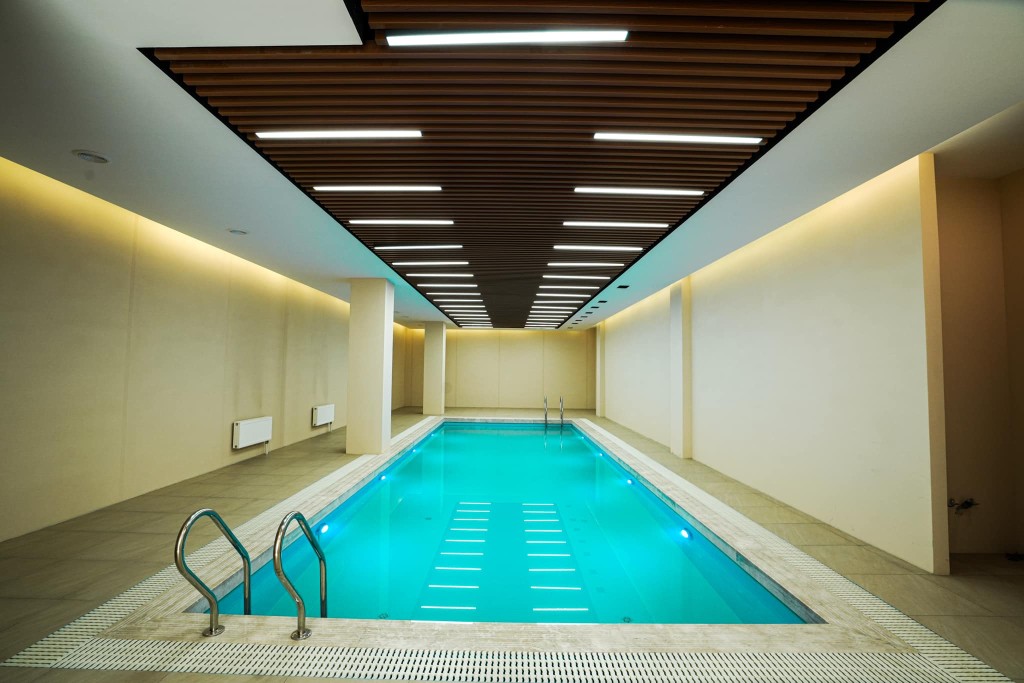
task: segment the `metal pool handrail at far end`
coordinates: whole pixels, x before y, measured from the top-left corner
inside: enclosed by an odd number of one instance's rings
[[[308,638],[312,632],[305,627],[306,613],[304,600],[284,572],[282,555],[286,533],[292,521],[297,521],[303,533],[309,541],[319,560],[320,576],[320,617],[327,618],[327,587],[326,558],[305,517],[298,510],[286,514],[279,527],[275,539],[273,551],[273,558],[275,573],[282,584],[296,603],[297,611],[297,630],[290,635],[293,640],[300,640]]]
[[[224,626],[219,624],[219,602],[212,590],[188,567],[185,561],[185,547],[188,534],[194,524],[203,517],[210,517],[241,557],[243,564],[243,577],[244,615],[251,615],[251,564],[249,554],[221,516],[212,509],[204,508],[193,512],[183,524],[177,536],[174,553],[175,565],[184,578],[208,601],[210,608],[210,627],[202,632],[204,636],[217,636],[224,632]]]

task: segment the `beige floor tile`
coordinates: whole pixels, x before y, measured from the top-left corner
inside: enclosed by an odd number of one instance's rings
[[[805,546],[803,550],[841,574],[891,574],[924,573],[919,570],[911,572],[904,566],[886,558],[867,547],[846,545],[842,546]]]
[[[3,618],[6,626],[0,629],[0,661],[5,660],[89,611],[96,605],[95,601],[23,599],[0,599],[0,610],[16,615],[15,619]],[[0,667],[0,680],[3,680],[3,671]]]
[[[218,675],[191,673],[170,673],[161,679],[161,683],[281,683],[293,680],[299,680],[310,681],[310,678],[294,678],[283,676],[272,676]]]
[[[732,506],[737,510],[753,521],[763,525],[776,524],[798,524],[813,523],[813,518],[791,508],[772,504],[761,506]]]
[[[978,657],[1009,677],[1014,678],[1024,677],[1024,629],[1009,619],[997,617],[955,616],[922,616],[918,620],[924,625],[968,652]]]
[[[906,614],[912,616],[970,615],[975,616],[994,616],[991,612],[963,597],[941,587],[930,581],[930,577],[922,575],[851,574],[847,577]]]
[[[20,560],[15,558],[0,560],[0,597],[24,597],[58,599],[105,600],[123,591],[165,567],[167,563],[155,563],[89,560]]]
[[[48,669],[38,668],[10,667],[0,668],[0,679],[5,683],[33,683],[49,671]]]
[[[167,674],[163,672],[90,670],[49,669],[44,675],[32,682],[45,683],[158,683],[164,680]],[[223,677],[224,683],[230,683],[231,677]]]
[[[928,579],[938,585],[984,607],[992,613],[1001,616],[1024,617],[1024,576],[1016,575],[952,575],[948,576],[929,576]]]
[[[951,574],[957,575],[966,574],[985,574],[990,575],[995,574],[1024,575],[1024,561],[1011,561],[1001,554],[956,554],[951,556]]]
[[[785,540],[799,547],[811,545],[853,545],[848,538],[836,533],[823,524],[805,523],[790,523],[786,524],[774,523],[763,524],[763,526]]]

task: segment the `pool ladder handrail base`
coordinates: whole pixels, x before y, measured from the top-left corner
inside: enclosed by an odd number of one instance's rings
[[[179,573],[207,600],[210,607],[210,626],[201,633],[204,637],[218,636],[224,632],[225,628],[219,621],[219,601],[211,589],[188,566],[185,560],[185,547],[189,531],[198,520],[209,516],[214,523],[240,556],[243,563],[243,598],[245,615],[251,615],[251,563],[249,554],[221,516],[211,508],[202,508],[191,514],[179,530],[175,545],[174,560]]]
[[[286,533],[292,521],[296,521],[318,557],[320,568],[320,617],[327,618],[327,584],[326,559],[322,549],[305,517],[299,511],[293,511],[286,515],[279,526],[275,538],[273,550],[273,560],[275,572],[279,580],[296,603],[297,611],[297,629],[291,633],[291,640],[303,640],[309,638],[312,633],[310,629],[306,628],[306,615],[305,602],[285,573],[282,555]]]
[[[559,404],[560,426],[560,431],[564,430],[564,397],[560,396],[559,399]]]

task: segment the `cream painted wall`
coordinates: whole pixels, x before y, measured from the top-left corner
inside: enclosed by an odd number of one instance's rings
[[[981,505],[959,515],[949,514],[951,552],[998,553],[1011,551],[1016,541],[1015,464],[1011,456],[1010,394],[1000,199],[997,181],[943,176],[937,182],[942,298],[943,346],[945,387],[948,496],[960,500],[973,496]]]
[[[1003,249],[1008,341],[1008,359],[1011,390],[1012,458],[1015,462],[1016,476],[1016,552],[1024,552],[1024,276],[1024,173],[1023,169],[1001,179],[999,183],[1000,203],[1003,233]]]
[[[666,288],[603,322],[604,334],[604,400],[605,416],[668,447],[671,440],[672,402],[670,350],[672,346],[670,299],[670,288]]]
[[[392,410],[406,406],[406,365],[407,353],[406,342],[408,329],[400,324],[394,323],[394,331],[392,351],[392,383],[391,404]]]
[[[452,329],[447,332],[446,357],[445,406],[452,407],[537,408],[542,406],[544,395],[548,396],[550,410],[557,414],[559,396],[564,396],[566,408],[585,409],[594,407],[595,366],[594,331],[470,330]]]
[[[941,348],[941,320],[937,305],[937,234],[931,156],[905,163],[690,276],[689,329],[682,330],[683,344],[673,343],[672,321],[682,325],[687,315],[673,315],[670,287],[603,322],[603,397],[608,417],[668,446],[674,421],[686,418],[666,412],[684,396],[689,396],[693,457],[743,482],[925,569],[944,572],[947,566]],[[690,369],[690,386],[673,392],[674,368]],[[677,363],[671,354],[688,352],[690,356]]]
[[[406,334],[406,349],[405,370],[406,374],[405,393],[407,406],[419,407],[423,406],[424,358],[424,329],[409,329]]]
[[[0,461],[0,497],[8,512],[0,522],[0,541],[261,453],[262,447],[231,451],[231,421],[262,415],[274,415],[273,449],[313,435],[310,418],[312,404],[334,402],[342,419],[346,412],[347,304],[0,158],[0,387],[0,417],[6,442]]]

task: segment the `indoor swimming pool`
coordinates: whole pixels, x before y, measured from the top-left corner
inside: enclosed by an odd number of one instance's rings
[[[337,618],[439,621],[562,623],[735,624],[804,624],[808,611],[765,576],[737,564],[718,547],[723,541],[704,534],[686,512],[670,507],[631,472],[573,426],[448,422],[433,430],[337,508],[316,520],[312,527],[328,558],[328,616]],[[319,565],[310,545],[300,536],[284,550],[284,569],[304,598],[312,616],[319,604]],[[268,562],[253,575],[253,615],[294,616],[296,608]],[[240,586],[220,601],[224,614],[242,613]]]

